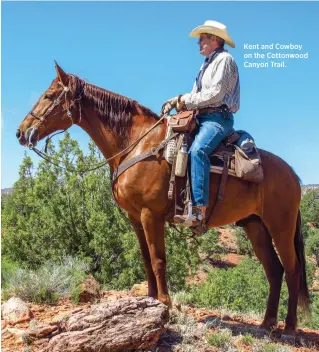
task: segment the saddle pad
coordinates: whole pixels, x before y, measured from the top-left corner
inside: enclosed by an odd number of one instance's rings
[[[210,168],[210,172],[213,173],[222,174],[224,166],[224,162],[222,156],[217,154],[213,154],[210,158],[211,164]],[[235,154],[233,153],[229,153],[228,170],[228,174],[235,177],[239,177],[236,175],[235,168]]]

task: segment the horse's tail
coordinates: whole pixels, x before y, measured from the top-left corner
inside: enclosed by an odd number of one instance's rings
[[[300,267],[301,271],[300,282],[300,286],[298,298],[298,303],[304,312],[309,313],[310,311],[310,301],[308,288],[306,274],[306,265],[304,245],[304,240],[302,232],[301,223],[301,215],[299,209],[297,220],[294,241],[296,253]]]

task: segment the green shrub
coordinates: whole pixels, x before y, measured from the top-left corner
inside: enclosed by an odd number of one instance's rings
[[[5,288],[7,286],[8,282],[12,276],[16,275],[17,270],[18,272],[19,265],[11,260],[5,256],[2,256],[1,261],[1,282],[2,288]]]
[[[177,230],[167,227],[165,234],[167,264],[167,275],[166,275],[170,292],[177,292],[186,288],[186,278],[190,275],[196,273],[201,262],[198,252],[201,241],[193,240],[189,230],[181,228]]]
[[[79,284],[73,288],[70,293],[70,297],[73,302],[78,303],[79,301],[81,290],[81,284]]]
[[[302,230],[305,237],[307,239],[311,231],[311,227],[310,229],[309,224],[310,223],[317,228],[319,228],[319,202],[317,199],[318,195],[319,197],[319,192],[318,188],[313,190],[309,190],[303,197],[300,205],[302,225]]]
[[[242,228],[236,228],[235,233],[236,239],[236,243],[238,250],[238,254],[251,256],[253,253],[253,249],[251,243],[246,234]]]
[[[307,281],[308,287],[312,287],[314,281],[316,268],[316,265],[309,260],[306,260],[306,271]]]
[[[201,307],[207,307],[218,308],[222,307],[233,311],[244,312],[254,312],[259,313],[264,311],[267,297],[268,297],[268,283],[265,276],[263,268],[257,261],[246,257],[237,267],[228,270],[222,269],[214,269],[207,277],[207,281],[197,286],[193,286],[191,290],[193,296],[193,300],[195,304]]]
[[[246,334],[242,336],[240,340],[242,344],[246,346],[253,345],[254,341],[254,340],[253,336],[247,333]]]
[[[223,309],[227,309],[234,312],[251,313],[264,314],[269,291],[269,286],[262,265],[254,259],[249,258],[245,258],[237,267],[228,269],[215,269],[208,274],[206,281],[197,286],[191,286],[188,293],[181,296],[181,300],[195,305],[199,307]],[[299,314],[299,324],[306,327],[318,328],[319,320],[319,296],[312,293],[311,297],[312,301],[312,319],[310,320],[305,316]],[[280,320],[284,320],[287,314],[288,300],[288,292],[285,280],[282,285],[279,309],[278,315]],[[307,261],[307,272],[310,284],[314,274],[314,265]]]
[[[175,303],[180,304],[187,305],[191,303],[193,298],[193,297],[192,293],[187,291],[188,290],[184,290],[182,291],[176,292],[172,297]]]
[[[306,248],[306,254],[310,256],[314,255],[316,258],[317,266],[319,266],[319,229],[317,229],[311,228],[313,229],[309,229],[308,234],[306,241],[305,250]]]
[[[48,261],[36,270],[20,268],[7,280],[7,284],[4,290],[4,297],[17,296],[24,300],[39,303],[55,303],[60,296],[72,294],[71,293],[79,284],[85,278],[88,267],[88,262],[81,260],[77,260],[70,257],[66,257],[59,263]]]
[[[312,315],[311,320],[311,326],[310,326],[312,329],[319,330],[319,294],[317,293],[312,295],[312,304],[311,311]]]
[[[221,329],[216,332],[212,333],[208,333],[206,337],[208,343],[212,346],[222,349],[224,349],[230,345],[231,345],[232,336],[232,332],[228,329]]]
[[[278,344],[270,342],[270,340],[266,338],[265,339],[258,341],[256,345],[253,346],[253,352],[292,352],[292,350],[287,347],[283,346],[281,346]]]

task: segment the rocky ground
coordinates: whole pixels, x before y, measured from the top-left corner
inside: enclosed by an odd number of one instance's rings
[[[280,338],[284,322],[279,323],[279,329],[270,336],[259,332],[258,327],[261,321],[254,317],[227,314],[226,312],[203,309],[180,305],[175,303],[171,312],[170,322],[167,327],[167,331],[161,338],[154,352],[183,351],[194,351],[198,352],[219,351],[280,351],[284,352],[291,351],[319,351],[319,331],[307,329],[300,329],[298,340],[282,342]],[[9,324],[2,320],[2,352],[42,352],[49,343],[49,338],[45,337],[33,341],[31,345],[27,345],[23,338],[23,334],[35,321],[48,323],[52,324],[75,312],[91,308],[91,304],[86,303],[76,304],[67,299],[61,299],[56,306],[31,304],[30,307],[33,317],[31,321],[20,322],[16,324]],[[225,346],[212,346],[206,341],[210,334],[222,335],[225,331],[231,335]],[[105,291],[101,302],[111,301],[132,296],[132,292],[122,291]],[[247,342],[243,337],[248,334],[252,336],[252,340]],[[276,349],[271,346],[276,344]],[[262,349],[265,344],[266,348]]]
[[[235,315],[225,311],[219,311],[204,309],[181,305],[176,298],[170,313],[170,321],[165,332],[160,339],[156,348],[151,351],[158,352],[179,351],[177,352],[242,351],[262,352],[271,351],[283,352],[294,351],[319,351],[319,331],[301,328],[298,337],[295,341],[282,341],[280,338],[283,327],[283,322],[279,323],[278,329],[270,335],[259,331],[258,327],[261,322],[261,317],[244,315]],[[1,321],[1,336],[2,352],[42,352],[49,343],[48,333],[42,337],[31,342],[24,339],[24,332],[35,324],[47,323],[53,326],[67,316],[79,311],[92,308],[92,303],[83,303],[75,304],[67,298],[59,299],[58,305],[46,305],[30,304],[30,315],[16,323],[9,323],[4,320]],[[230,230],[225,228],[221,235],[221,241],[231,252],[221,258],[220,264],[227,266],[235,266],[245,257],[236,254],[234,239]],[[145,294],[145,285],[140,285],[129,291],[104,291],[98,303],[115,301],[119,299]],[[205,279],[205,273],[201,272],[192,278],[191,282],[199,282]],[[319,276],[319,268],[316,275]],[[316,284],[319,289],[318,281]]]

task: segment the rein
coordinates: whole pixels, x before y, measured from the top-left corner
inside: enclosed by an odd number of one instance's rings
[[[81,171],[79,171],[71,170],[60,165],[54,162],[53,163],[53,158],[44,152],[43,152],[39,150],[35,147],[30,147],[31,151],[32,150],[39,156],[50,163],[65,170],[79,173],[82,172],[88,172],[93,171],[99,168],[104,166],[110,161],[121,155],[126,152],[131,148],[135,146],[149,133],[162,122],[163,119],[167,117],[164,115],[148,130],[145,133],[123,150],[109,158],[93,166],[92,168]],[[47,143],[49,139],[53,137],[54,135],[65,132],[67,129],[64,130],[57,133],[56,133],[47,139],[46,143],[46,147],[47,147]],[[71,126],[67,127],[70,128]]]

